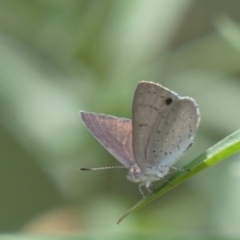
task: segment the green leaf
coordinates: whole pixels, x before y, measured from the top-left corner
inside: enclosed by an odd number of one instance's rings
[[[148,204],[162,195],[166,193],[185,181],[199,172],[213,165],[234,154],[240,151],[240,130],[239,130],[228,136],[209,149],[184,167],[185,172],[178,172],[172,176],[169,180],[172,184],[164,183],[151,194],[141,200],[120,218],[117,223],[119,223],[127,216],[135,211],[140,209]]]

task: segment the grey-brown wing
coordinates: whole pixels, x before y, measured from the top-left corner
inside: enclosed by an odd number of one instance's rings
[[[132,148],[132,121],[128,119],[120,118],[115,117],[102,114],[91,113],[85,112],[80,112],[83,121],[88,129],[97,140],[116,158],[125,166],[128,167],[134,164],[134,160]]]
[[[133,149],[135,160],[142,170],[160,164],[171,166],[185,151],[192,143],[193,138],[195,134],[200,121],[199,112],[196,102],[192,98],[182,97],[158,84],[150,82],[140,82],[135,92],[133,106]]]

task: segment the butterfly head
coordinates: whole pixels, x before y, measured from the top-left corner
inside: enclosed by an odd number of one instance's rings
[[[137,165],[134,165],[130,167],[129,170],[127,177],[128,180],[138,183],[145,183],[147,187],[151,185],[152,182],[157,181],[164,179],[164,176],[168,174],[169,168],[169,166],[162,165],[158,165],[153,167],[149,167],[144,170],[146,171],[142,171]]]
[[[140,168],[136,165],[134,165],[130,167],[129,170],[127,177],[128,180],[135,182],[144,182],[142,181],[143,175]]]

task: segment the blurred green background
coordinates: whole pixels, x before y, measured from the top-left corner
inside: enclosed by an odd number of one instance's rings
[[[240,120],[240,1],[212,0],[193,1],[189,0],[20,0],[0,0],[0,139],[1,143],[0,168],[0,232],[78,234],[102,236],[102,234],[114,236],[128,233],[149,236],[218,236],[233,237],[240,236],[240,156],[236,155],[201,173],[126,219],[119,226],[115,224],[118,218],[141,198],[137,185],[126,180],[126,170],[111,170],[92,172],[78,172],[79,167],[98,167],[120,165],[94,138],[84,126],[79,117],[79,110],[89,111],[130,118],[134,90],[140,80],[155,81],[182,95],[190,96],[196,99],[201,111],[201,125],[195,140],[195,145],[179,162],[178,166],[182,166],[221,139],[239,128]]]

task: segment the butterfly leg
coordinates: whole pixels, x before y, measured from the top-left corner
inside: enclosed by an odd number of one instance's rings
[[[174,185],[167,179],[163,177],[162,176],[162,175],[159,176],[158,174],[157,176],[160,180],[165,182],[172,186]]]
[[[167,179],[163,179],[164,181],[165,182],[172,186],[175,185]]]
[[[142,187],[145,185],[142,183],[138,185],[139,189],[140,192],[144,199],[145,197],[146,199],[146,196],[143,192]],[[151,188],[150,189],[151,185],[147,185],[145,186],[149,193],[153,195],[154,195],[154,194]]]
[[[146,188],[150,194],[154,195],[153,191],[150,187],[152,186],[150,185],[151,186],[146,186]]]
[[[173,166],[167,166],[171,169],[172,169],[183,172],[187,172],[191,170],[188,169],[186,170],[182,168],[178,168]]]
[[[160,180],[162,180],[172,186],[173,186],[172,181],[171,183],[168,179],[161,177],[158,176]]]
[[[138,186],[140,192],[143,198],[145,198],[146,197],[143,192],[142,189],[143,184],[141,182]]]

